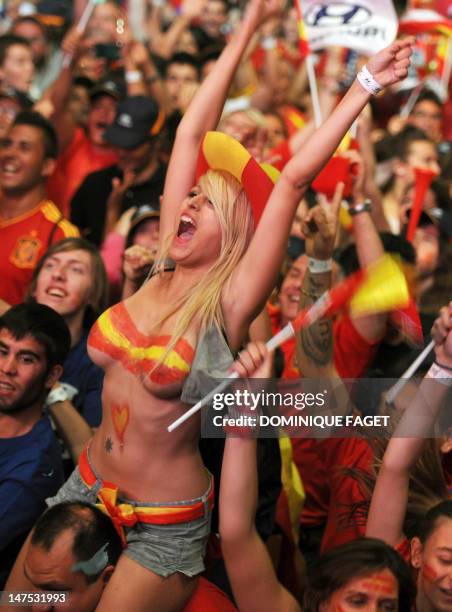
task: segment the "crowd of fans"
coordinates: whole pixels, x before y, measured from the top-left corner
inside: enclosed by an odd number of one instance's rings
[[[426,612],[452,612],[452,440],[447,406],[452,376],[452,171],[451,91],[405,82],[415,41],[406,36],[370,59],[354,53],[355,72],[366,66],[383,91],[373,96],[350,72],[349,54],[334,46],[315,54],[322,126],[316,126],[304,55],[300,51],[296,8],[283,0],[86,1],[10,0],[0,4],[0,589],[0,609],[95,610],[334,612],[392,610]],[[337,413],[361,415],[390,414],[395,426],[377,438],[365,431],[319,437],[289,430],[267,438],[251,427],[226,428],[225,438],[200,437],[199,415],[171,433],[166,428],[212,389],[212,380],[227,376],[231,367],[243,378],[277,379],[282,388],[319,378],[333,384]],[[405,271],[411,299],[407,310],[357,314],[348,309],[311,325],[270,353],[264,343],[344,278],[378,261],[389,252]],[[433,338],[434,347],[392,404],[385,403],[385,394]],[[418,224],[408,229],[418,197],[422,198]],[[406,3],[394,2],[400,16]]]

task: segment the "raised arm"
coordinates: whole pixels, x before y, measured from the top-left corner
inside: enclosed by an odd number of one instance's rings
[[[338,183],[332,204],[317,205],[309,211],[304,220],[302,226],[305,237],[305,249],[307,257],[317,265],[311,267],[307,266],[303,281],[300,299],[300,309],[306,308],[311,305],[323,294],[331,288],[332,280],[331,266],[339,220],[339,210],[341,205],[344,183]],[[330,318],[325,318],[302,330],[296,337],[297,359],[299,368],[304,377],[330,377],[333,373],[333,345],[332,322]]]
[[[252,438],[228,436],[226,440],[222,466],[220,490],[220,534],[222,550],[235,599],[239,609],[243,612],[265,611],[298,612],[300,608],[294,599],[278,581],[268,552],[255,527],[255,518],[258,494],[256,450],[256,439]],[[269,378],[271,368],[271,359],[263,344],[254,343],[240,353],[240,361],[235,363],[235,368],[241,377]]]
[[[358,260],[361,268],[365,268],[380,259],[384,254],[384,248],[372,218],[372,210],[368,210],[364,207],[365,197],[365,182],[367,178],[367,170],[364,165],[364,161],[357,151],[352,150],[345,153],[356,167],[356,176],[352,191],[352,198],[349,211],[352,216],[352,222]],[[352,321],[355,328],[363,338],[370,342],[380,341],[386,333],[387,312],[358,317],[352,317]],[[373,206],[373,200],[370,205]]]
[[[415,398],[405,412],[386,450],[371,501],[366,531],[366,536],[379,538],[393,546],[397,545],[403,537],[403,525],[407,504],[410,472],[422,451],[425,438],[429,436],[452,380],[452,301],[448,306],[443,308],[433,327],[432,332],[435,343],[436,362],[422,382]],[[415,427],[415,437],[406,437],[412,434]],[[440,371],[437,364],[444,367]]]
[[[228,324],[244,326],[259,310],[275,284],[279,268],[285,252],[286,244],[296,207],[311,182],[332,155],[346,132],[369,100],[371,94],[356,80],[342,100],[330,116],[287,164],[274,188],[248,250],[239,265],[232,280],[228,302],[233,312]],[[367,67],[378,83],[384,87],[395,83],[406,77],[410,60],[412,39],[404,39],[383,50],[369,60]]]
[[[259,25],[279,8],[280,0],[250,0],[241,23],[213,68],[198,90],[178,127],[166,178],[161,212],[160,229],[161,241],[165,241],[167,237],[174,229],[175,216],[179,206],[183,199],[194,184],[197,159],[200,144],[206,132],[215,129],[219,121],[232,79],[250,40]]]
[[[167,30],[164,33],[161,26],[161,12],[159,8],[155,6],[151,7],[151,14],[148,23],[149,46],[153,52],[163,58],[169,59],[174,52],[178,42],[185,31],[189,28],[191,23],[202,14],[206,4],[206,0],[184,0],[180,5],[178,14],[175,16]]]
[[[64,53],[70,60],[67,64],[63,66],[58,76],[44,93],[42,98],[50,100],[53,108],[53,114],[51,120],[57,134],[60,151],[63,151],[69,144],[73,138],[76,127],[75,121],[68,107],[69,99],[74,77],[74,68],[78,57],[82,49],[82,35],[74,26],[66,34],[61,44],[62,49]]]

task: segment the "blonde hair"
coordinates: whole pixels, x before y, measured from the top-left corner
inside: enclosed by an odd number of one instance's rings
[[[163,363],[169,353],[184,334],[195,317],[200,320],[200,334],[214,326],[221,330],[225,325],[221,308],[221,293],[247,248],[253,232],[253,219],[250,203],[240,183],[228,172],[210,170],[197,181],[202,191],[212,203],[218,217],[222,234],[220,253],[218,258],[199,282],[184,293],[160,319],[159,324],[180,309],[181,311],[176,323],[170,342],[164,355],[156,367]],[[167,240],[152,269],[162,274],[174,235],[173,233]]]

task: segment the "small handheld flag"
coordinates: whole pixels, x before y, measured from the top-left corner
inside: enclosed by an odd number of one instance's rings
[[[421,168],[414,168],[415,178],[415,188],[414,199],[411,211],[406,237],[407,241],[412,242],[418,225],[422,210],[425,196],[433,180],[438,175],[433,171]]]
[[[301,311],[293,321],[289,323],[266,343],[267,350],[273,350],[290,338],[298,331],[313,324],[322,317],[331,316],[349,304],[352,315],[360,315],[406,307],[409,302],[408,287],[405,278],[401,269],[389,255],[385,255],[379,260],[367,268],[360,270],[347,278],[338,285],[323,294],[315,303]],[[168,431],[172,432],[184,422],[203,407],[209,404],[214,395],[221,392],[228,387],[231,381],[238,378],[237,372],[233,372],[201,400],[180,417],[168,426]]]

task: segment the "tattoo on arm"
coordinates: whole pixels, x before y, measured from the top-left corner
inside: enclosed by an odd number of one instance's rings
[[[105,442],[105,451],[110,454],[113,448],[113,442],[111,438],[109,437],[108,436]]]
[[[316,365],[321,366],[325,366],[333,359],[333,350],[332,323],[330,319],[322,319],[309,327],[301,331],[301,348],[305,355]],[[303,308],[314,303],[313,295],[319,297],[331,287],[331,273],[313,275],[307,270],[305,279],[303,285],[303,292],[301,298],[301,307]]]

